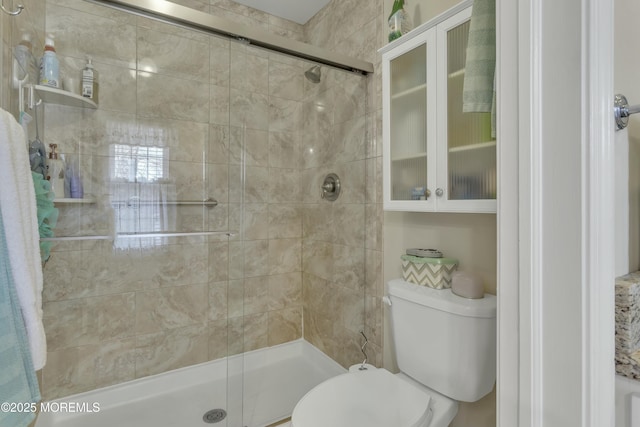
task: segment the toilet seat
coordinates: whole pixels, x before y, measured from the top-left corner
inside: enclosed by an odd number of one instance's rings
[[[425,391],[383,369],[371,370],[373,371],[354,372],[343,374],[325,381],[307,393],[297,404],[292,415],[292,427],[415,427],[428,427],[431,417],[431,396]]]

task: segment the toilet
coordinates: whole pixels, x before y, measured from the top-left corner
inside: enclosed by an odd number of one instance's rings
[[[496,376],[496,296],[486,294],[482,299],[466,299],[452,293],[450,289],[437,290],[396,279],[388,283],[388,302],[390,306],[392,333],[399,373],[393,374],[385,369],[352,370],[323,382],[308,392],[295,406],[291,420],[291,427],[447,427],[457,412],[459,402],[475,402],[493,390]]]

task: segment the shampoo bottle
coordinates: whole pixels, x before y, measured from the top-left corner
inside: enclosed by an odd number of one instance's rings
[[[31,33],[26,31],[22,35],[21,40],[15,48],[15,54],[17,69],[14,70],[14,74],[18,80],[22,81],[25,83],[35,83],[37,79],[37,69],[36,60],[32,52],[32,48]]]
[[[56,54],[53,37],[52,35],[48,35],[45,42],[44,53],[40,65],[40,84],[56,88],[60,88],[59,69],[59,61]]]
[[[50,182],[52,192],[56,198],[64,198],[65,194],[64,190],[65,186],[65,168],[64,161],[59,158],[59,154],[56,152],[57,144],[48,144],[51,149],[49,155],[49,159],[47,163],[47,178]]]
[[[88,57],[86,66],[82,71],[82,90],[81,92],[82,96],[91,99],[96,103],[98,102],[98,72],[95,70],[90,57]]]

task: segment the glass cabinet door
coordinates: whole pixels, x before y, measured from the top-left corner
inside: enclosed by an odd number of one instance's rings
[[[413,35],[403,40],[404,36],[382,49],[383,85],[383,121],[384,209],[403,211],[475,212],[496,212],[496,140],[492,127],[492,113],[493,83],[488,89],[487,111],[475,112],[463,112],[463,102],[471,7],[449,13],[414,30]]]
[[[435,136],[435,105],[429,105],[431,98],[435,97],[435,69],[427,66],[430,50],[435,44],[430,44],[432,33],[428,35],[407,48],[404,52],[389,61],[389,109],[388,129],[390,165],[390,186],[389,190],[390,200],[395,201],[425,202],[429,202],[431,190],[429,186],[435,181],[435,171],[428,167],[429,155],[435,155],[435,151],[427,145]]]
[[[446,141],[446,150],[439,150],[438,195],[442,194],[438,201],[438,208],[451,209],[456,205],[455,201],[464,201],[467,208],[474,206],[476,211],[495,211],[496,187],[496,142],[495,133],[492,129],[492,110],[479,112],[463,112],[463,96],[467,48],[470,23],[468,13],[453,17],[442,24],[438,36],[438,41],[440,50],[439,65],[447,68],[440,73],[439,89],[446,88],[446,93],[439,97],[439,114],[446,114],[446,118],[438,119],[441,126],[438,137],[439,141]]]

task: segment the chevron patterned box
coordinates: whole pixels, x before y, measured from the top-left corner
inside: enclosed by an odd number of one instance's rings
[[[451,258],[433,258],[419,257],[408,255],[401,255],[402,263],[403,279],[408,282],[437,289],[451,288],[452,273],[456,270],[458,260]]]

